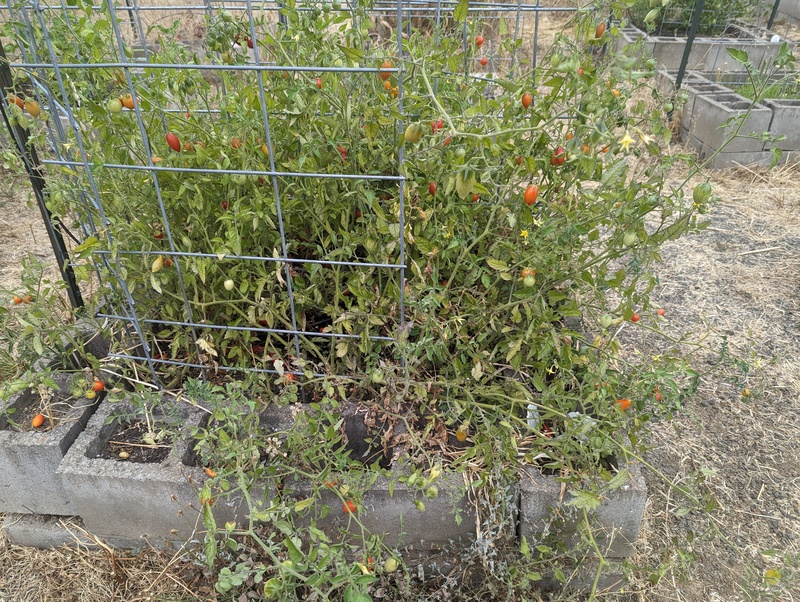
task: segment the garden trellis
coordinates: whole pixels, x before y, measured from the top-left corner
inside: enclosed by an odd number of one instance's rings
[[[646,309],[654,279],[645,268],[662,242],[696,226],[696,213],[704,202],[664,188],[664,173],[670,166],[656,141],[670,137],[658,93],[649,84],[656,62],[633,49],[609,50],[616,31],[611,7],[544,6],[539,3],[395,3],[237,4],[97,6],[78,0],[73,5],[17,4],[3,10],[6,47],[14,77],[3,104],[22,146],[27,134],[40,151],[47,188],[46,210],[69,229],[71,267],[85,291],[102,300],[96,315],[122,326],[121,346],[109,357],[137,365],[135,376],[172,389],[195,374],[212,380],[249,373],[274,373],[276,385],[329,375],[367,378],[375,384],[406,377],[458,387],[461,395],[514,406],[512,412],[526,412],[529,402],[555,403],[570,413],[595,397],[594,384],[608,381],[607,363],[590,364],[581,320],[605,329]],[[611,391],[596,400],[608,415]],[[547,47],[539,42],[544,27],[549,27]],[[553,385],[553,374],[570,374]],[[632,153],[647,160],[631,164]]]
[[[469,50],[475,22],[526,43],[509,49],[487,47],[493,70],[509,72],[522,60],[530,73],[537,60],[537,38],[540,14],[573,11],[571,7],[515,3],[472,3],[457,24],[452,15],[468,8],[465,2],[377,2],[369,7],[318,3],[290,7],[297,19],[332,12],[356,24],[371,16],[377,25],[365,36],[366,45],[344,48],[338,64],[303,64],[303,57],[269,57],[259,43],[286,24],[286,9],[275,3],[238,2],[159,5],[134,1],[123,4],[61,3],[7,3],[1,13],[13,38],[6,40],[15,89],[35,98],[50,116],[39,135],[48,207],[73,219],[66,229],[74,257],[88,259],[106,295],[97,316],[121,323],[130,337],[130,351],[116,356],[145,362],[155,383],[159,365],[187,366],[196,369],[290,371],[298,366],[276,366],[272,357],[320,358],[319,344],[330,346],[336,355],[345,355],[347,345],[396,344],[406,322],[404,285],[409,269],[405,246],[406,186],[404,146],[398,146],[391,173],[370,173],[369,166],[321,171],[282,168],[276,164],[274,125],[288,117],[270,108],[268,78],[279,77],[293,81],[318,78],[378,79],[379,66],[361,54],[365,48],[378,47],[395,62],[386,72],[395,83],[388,95],[397,99],[397,117],[385,116],[397,137],[416,115],[405,113],[402,62],[404,38],[420,23],[438,37],[446,25],[461,32],[464,58],[458,70],[444,74],[487,80],[485,71],[476,72]],[[356,188],[377,184],[400,203],[383,242],[394,251],[383,261],[344,256],[335,249],[316,258],[296,253],[297,228],[286,227],[287,181],[345,182]],[[182,195],[194,179],[214,180],[216,198],[203,200],[221,209],[219,219],[240,210],[242,197],[251,194],[274,201],[274,215],[248,215],[276,233],[265,247],[217,240],[201,249],[186,233],[187,223],[171,209],[176,188]],[[392,298],[386,312],[361,312],[340,332],[330,327],[342,315],[310,316],[305,289],[297,284],[298,272],[327,270],[355,273],[377,270],[385,274],[379,294]],[[208,120],[222,121],[232,113],[225,103],[226,89],[240,75],[256,96],[246,115],[258,126],[231,134],[232,146],[223,160],[201,164],[207,143],[181,141],[181,158],[193,152],[195,160],[182,162],[163,150],[162,137],[178,123],[200,133]],[[197,284],[211,286],[210,272],[234,265],[245,266],[236,278],[216,278],[217,291],[252,296],[251,304],[276,302],[284,318],[251,314],[234,324],[229,316],[197,311]],[[105,143],[130,146],[131,161],[93,159],[91,149],[100,135],[108,137]],[[229,338],[249,344],[249,358],[226,363],[219,343]],[[110,111],[109,128],[100,131],[87,124],[86,112]],[[170,294],[173,313],[165,316],[152,296]],[[144,213],[153,232],[148,241],[133,223]],[[235,153],[248,145],[263,151],[259,162]],[[205,106],[198,106],[196,87],[209,83]],[[152,93],[152,74],[157,72],[168,89]],[[120,112],[112,98],[127,96],[135,102]],[[132,266],[135,262],[149,281],[131,281]],[[268,272],[284,287],[264,292]],[[122,221],[134,225],[122,236],[112,225]],[[86,264],[70,266],[86,280]],[[207,336],[210,331],[226,331],[215,343]],[[346,151],[339,148],[340,165],[346,165]],[[157,336],[170,329],[171,342]],[[198,354],[179,352],[197,345]],[[335,108],[321,108],[335,117]],[[81,299],[73,281],[74,297]]]

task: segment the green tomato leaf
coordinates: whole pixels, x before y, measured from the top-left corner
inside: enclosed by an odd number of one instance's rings
[[[361,50],[351,47],[339,45],[339,48],[347,58],[350,61],[356,63],[360,62],[363,58],[363,53]]]
[[[500,260],[495,259],[491,258],[487,258],[486,261],[490,268],[497,270],[505,272],[511,270],[506,263]]]
[[[600,506],[601,502],[600,496],[589,491],[579,490],[571,490],[570,493],[574,498],[567,503],[567,505],[582,509],[591,510],[595,509]]]
[[[743,65],[749,62],[749,58],[747,52],[737,48],[730,47],[726,48],[729,55],[735,60]]]
[[[468,12],[469,4],[469,0],[460,0],[453,13],[453,17],[456,22],[462,22],[466,19]]]
[[[472,194],[476,181],[475,176],[471,173],[466,177],[464,172],[459,172],[456,176],[456,191],[460,198],[463,199]]]

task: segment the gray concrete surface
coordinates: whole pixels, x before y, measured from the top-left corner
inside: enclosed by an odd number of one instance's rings
[[[569,493],[574,485],[564,485],[553,477],[543,476],[536,467],[523,470],[520,480],[520,535],[525,536],[530,545],[534,546],[541,533],[553,529],[563,534],[567,545],[576,544],[580,537],[579,528],[583,513],[567,504],[574,497]],[[594,536],[604,556],[614,558],[628,557],[633,554],[641,523],[647,496],[646,484],[637,465],[629,465],[630,480],[621,487],[603,495],[601,506],[589,512]]]
[[[33,514],[7,514],[3,520],[1,529],[4,536],[10,544],[45,549],[64,547],[77,547],[93,549],[100,549],[101,543],[115,548],[134,549],[141,549],[149,546],[148,542],[141,538],[122,538],[116,537],[98,538],[92,534],[88,534],[80,517]]]
[[[0,512],[54,514],[67,515],[76,514],[76,507],[71,496],[67,493],[56,470],[72,444],[84,428],[96,406],[94,402],[84,398],[78,398],[66,404],[60,404],[53,408],[66,412],[51,430],[35,430],[19,431],[0,428],[0,492]],[[5,422],[1,412],[14,406],[19,414],[31,404],[39,402],[40,397],[27,390],[0,402],[0,423]],[[53,378],[67,397],[70,392],[70,381],[72,376],[68,373],[54,373]],[[9,418],[14,420],[14,413]]]
[[[198,491],[206,478],[202,468],[192,465],[192,441],[185,437],[176,444],[167,458],[159,464],[144,464],[98,457],[112,433],[114,425],[107,423],[115,412],[132,413],[131,406],[107,403],[101,404],[84,432],[80,435],[64,458],[57,472],[73,505],[74,513],[82,518],[87,529],[100,537],[146,538],[154,542],[161,540],[184,541],[194,538],[196,526],[202,528]],[[187,404],[176,406],[188,425],[198,425],[205,417],[205,413]]]

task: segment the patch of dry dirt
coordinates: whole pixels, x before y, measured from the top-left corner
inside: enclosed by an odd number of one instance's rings
[[[694,366],[701,374],[697,393],[673,422],[657,425],[652,443],[655,447],[646,459],[674,484],[714,498],[719,506],[711,515],[695,511],[681,515],[691,505],[677,489],[650,470],[646,521],[635,561],[643,567],[633,580],[634,600],[699,602],[768,599],[787,601],[796,599],[800,588],[797,572],[800,565],[800,365],[796,359],[800,354],[800,165],[769,172],[744,169],[710,172],[715,191],[724,200],[709,214],[710,226],[704,233],[667,244],[663,251],[664,262],[657,271],[661,280],[655,300],[668,310],[669,331],[695,334],[707,348],[698,348]],[[653,336],[642,339],[642,349],[653,354],[664,346]],[[660,563],[664,573],[655,587],[646,580]],[[766,585],[765,574],[776,569],[782,578],[772,586]]]
[[[14,290],[18,287],[22,270],[21,259],[30,254],[43,261],[54,259],[49,239],[44,228],[41,216],[37,208],[27,180],[17,177],[0,167],[0,230],[3,234],[3,243],[0,255],[0,289]],[[1,299],[0,303],[5,303],[9,300]]]

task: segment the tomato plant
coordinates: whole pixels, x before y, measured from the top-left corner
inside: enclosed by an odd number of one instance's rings
[[[136,307],[146,349],[227,375],[253,369],[279,374],[269,381],[276,389],[301,390],[314,374],[352,375],[376,391],[406,382],[435,382],[446,391],[436,404],[452,424],[471,423],[471,439],[481,439],[482,414],[490,407],[518,418],[531,403],[540,408],[540,422],[511,420],[521,432],[546,424],[556,435],[575,427],[569,413],[596,416],[606,433],[627,426],[626,417],[610,410],[615,399],[641,391],[637,377],[618,367],[612,326],[651,312],[649,266],[664,241],[701,227],[696,214],[714,199],[704,185],[691,194],[665,184],[666,170],[684,158],[661,152],[670,135],[647,59],[611,47],[615,32],[579,10],[573,35],[561,35],[536,63],[518,51],[518,41],[469,11],[458,22],[429,29],[410,23],[399,52],[396,39],[381,34],[364,1],[340,8],[284,5],[279,28],[260,9],[210,11],[201,50],[177,43],[179,24],[153,26],[145,69],[71,68],[68,95],[45,74],[41,83],[58,102],[72,107],[78,128],[69,128],[59,152],[69,160],[48,182],[53,213],[63,221],[80,223],[88,234],[72,255],[86,283],[97,268],[103,273],[103,293],[121,308]],[[74,11],[86,35],[73,42],[74,25],[56,10],[48,14],[51,36],[68,65],[92,56],[117,65],[127,53],[110,32],[108,6],[91,7],[81,0]],[[608,441],[572,439],[567,452],[554,453],[556,436],[548,440],[554,464],[572,465],[568,452],[595,463],[610,450]],[[179,386],[188,369],[163,362],[151,376]],[[35,142],[46,143],[48,129],[41,118],[30,125]],[[474,66],[490,64],[498,74],[471,74]],[[578,345],[590,334],[599,336],[596,346]],[[89,159],[92,173],[71,168]],[[481,32],[491,32],[491,54]],[[603,5],[604,15],[619,8]]]

